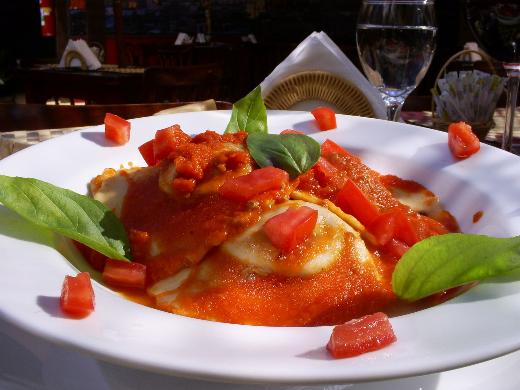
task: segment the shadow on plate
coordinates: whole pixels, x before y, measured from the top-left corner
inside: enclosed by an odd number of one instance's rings
[[[3,206],[0,206],[0,226],[0,235],[4,235],[13,238],[25,241],[28,241],[52,247],[54,247],[55,239],[55,234],[47,229],[39,227],[27,221],[19,216],[19,215]]]
[[[108,141],[105,137],[104,133],[100,132],[81,132],[81,137],[100,146],[105,147],[113,147],[118,146],[118,145],[112,142]]]
[[[51,316],[57,318],[68,318],[62,312],[60,308],[60,298],[56,296],[37,296],[37,305],[45,312]]]

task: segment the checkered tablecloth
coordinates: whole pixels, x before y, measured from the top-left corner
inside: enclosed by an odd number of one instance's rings
[[[70,128],[51,129],[28,131],[17,131],[0,133],[0,159],[27,147],[46,140],[52,138],[78,130],[85,127],[72,127]],[[495,124],[486,137],[486,141],[493,142],[500,142],[505,124],[505,109],[500,108],[495,111],[494,120]],[[432,127],[432,116],[430,111],[423,111],[421,112],[404,112],[400,115],[405,122],[427,127]],[[177,112],[216,109],[215,101],[209,101],[173,108],[156,114],[167,114]],[[520,109],[517,109],[515,120],[515,126],[514,137],[516,142],[520,144]]]
[[[93,127],[91,126],[84,126],[82,127],[77,127],[37,130],[20,130],[8,132],[0,132],[0,159],[8,156],[18,151],[40,142],[87,127]],[[216,101],[210,98],[209,100],[188,104],[160,111],[153,115],[161,115],[185,112],[189,112],[215,110],[217,109]]]
[[[78,130],[85,127],[73,127],[69,128],[51,129],[28,131],[16,131],[0,133],[0,159],[35,144],[52,138]]]

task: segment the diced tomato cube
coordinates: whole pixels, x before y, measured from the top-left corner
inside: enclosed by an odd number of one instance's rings
[[[118,260],[108,259],[102,274],[102,278],[104,282],[112,286],[116,287],[137,288],[144,289],[146,285],[146,266],[142,264],[134,262],[127,262]]]
[[[125,144],[129,141],[130,137],[130,133],[131,123],[120,117],[116,115],[110,113],[106,113],[104,120],[105,128],[105,138],[114,142],[119,145]]]
[[[379,215],[379,211],[376,205],[372,203],[352,180],[348,180],[344,186],[338,193],[336,196],[336,203],[342,210],[355,216],[360,222],[366,226],[369,226]]]
[[[279,134],[295,134],[304,135],[306,134],[302,131],[295,130],[293,129],[286,129],[280,132],[282,133]]]
[[[476,153],[480,150],[480,142],[477,136],[472,131],[471,126],[463,122],[449,124],[448,131],[448,140],[449,148],[454,157],[461,159],[466,158]]]
[[[267,191],[280,189],[284,183],[288,183],[289,179],[289,176],[287,172],[278,168],[272,167],[267,167],[254,170],[251,173],[228,180],[220,187],[219,192],[221,196],[227,199],[237,201],[247,201],[260,194]]]
[[[373,235],[376,239],[378,245],[383,246],[387,244],[394,236],[396,227],[396,212],[392,211],[387,212],[383,213],[377,217],[375,219],[370,225],[368,229]]]
[[[274,246],[284,253],[288,253],[297,247],[296,246],[306,240],[312,233],[316,224],[318,216],[317,210],[305,206],[297,208],[290,208],[284,212],[269,219],[263,226],[263,231]]]
[[[88,316],[94,309],[94,293],[91,282],[89,272],[82,272],[75,276],[65,276],[65,278],[62,287],[60,299],[60,307],[63,312],[70,317],[81,318]]]
[[[416,226],[413,221],[413,217],[408,215],[402,212],[396,214],[396,224],[395,228],[394,237],[399,240],[411,247],[420,240]]]
[[[324,141],[324,142],[321,146],[321,155],[326,157],[330,154],[338,154],[346,156],[350,155],[349,154],[346,150],[334,142],[328,139]]]
[[[380,312],[362,317],[334,327],[331,337],[327,345],[327,349],[334,358],[344,358],[357,356],[369,352],[377,350],[389,345],[397,340],[387,316],[383,313]]]
[[[389,255],[395,259],[396,261],[400,259],[410,248],[408,245],[401,241],[394,238],[391,239],[391,240],[382,247],[382,250],[385,254]]]
[[[416,229],[419,240],[422,240],[431,236],[436,235],[445,234],[451,231],[442,223],[429,217],[419,214],[414,218],[413,222]],[[451,223],[451,220],[447,219],[446,223]],[[453,230],[458,230],[458,226],[455,226]],[[448,214],[450,217],[452,216]]]
[[[419,231],[420,225],[414,216],[408,214],[404,211],[400,209],[394,209],[381,214],[376,218],[372,222],[368,227],[368,229],[374,236],[380,246],[385,246],[393,237],[403,242],[409,246],[412,246],[420,240]]]
[[[312,114],[315,118],[319,129],[322,131],[333,129],[337,127],[336,122],[336,116],[335,112],[331,109],[327,107],[319,107],[311,111]]]
[[[314,173],[316,178],[320,184],[320,185],[325,186],[333,176],[337,173],[338,169],[324,158],[320,157],[317,162],[313,167]]]
[[[138,149],[148,166],[152,166],[155,165],[156,161],[154,151],[154,139],[152,139],[141,145]]]
[[[160,130],[156,131],[154,142],[153,144],[155,161],[158,162],[165,158],[172,152],[180,145],[191,141],[191,137],[182,131],[179,125],[174,125],[167,128]]]

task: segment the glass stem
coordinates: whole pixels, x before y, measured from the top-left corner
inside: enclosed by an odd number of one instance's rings
[[[387,115],[387,119],[391,121],[399,121],[401,109],[403,105],[402,103],[387,103],[386,106]]]
[[[514,122],[515,115],[518,90],[520,83],[520,75],[518,71],[508,71],[507,97],[506,110],[506,122],[502,142],[502,149],[511,152],[512,150]]]

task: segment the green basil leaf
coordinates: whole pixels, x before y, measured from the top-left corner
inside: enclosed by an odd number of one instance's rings
[[[413,301],[450,288],[460,286],[473,281],[481,281],[493,277],[505,275],[520,268],[520,236],[509,238],[499,238],[470,234],[454,233],[431,237],[416,244],[403,256],[397,264],[392,277],[392,284],[395,294],[402,299]]]
[[[0,175],[0,203],[34,224],[48,229],[80,242],[113,259],[126,260],[130,257],[130,249],[126,232],[123,225],[111,210],[101,203],[93,199],[39,180],[30,178],[12,177]]]
[[[267,133],[267,112],[261,93],[261,87],[258,86],[246,96],[233,104],[232,115],[225,131],[225,133],[234,133],[240,131],[245,131],[249,133]]]
[[[289,134],[279,135],[254,133],[247,136],[247,145],[251,155],[260,167],[273,166],[287,171],[292,179],[302,174],[312,167],[318,160],[320,156],[320,146],[318,142],[308,136],[296,134]]]

